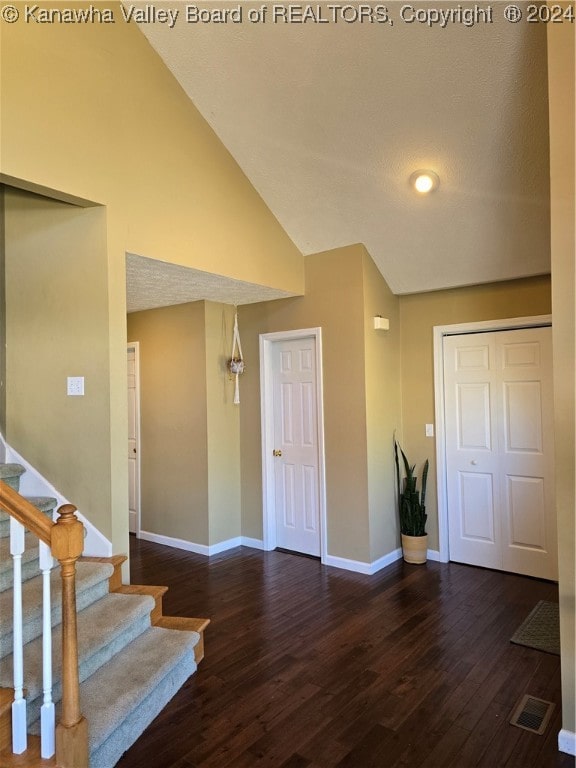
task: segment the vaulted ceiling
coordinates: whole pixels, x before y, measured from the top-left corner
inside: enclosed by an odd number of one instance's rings
[[[548,117],[545,25],[506,21],[503,3],[469,5],[483,11],[465,18],[460,4],[440,2],[444,23],[430,24],[430,3],[389,2],[386,22],[375,4],[232,3],[221,1],[198,6],[212,11],[236,8],[240,22],[186,21],[184,3],[173,29],[164,24],[140,24],[143,32],[304,255],[358,242],[364,243],[394,293],[403,294],[542,274],[550,271]],[[418,195],[408,183],[411,173],[420,168],[432,169],[440,178],[439,188],[427,196]],[[266,7],[266,17],[251,22],[249,12]]]

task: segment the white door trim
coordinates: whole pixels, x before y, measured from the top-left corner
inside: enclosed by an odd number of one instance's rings
[[[323,399],[322,342],[321,328],[313,328],[263,334],[260,335],[260,371],[261,405],[263,514],[263,550],[273,550],[276,546],[276,524],[273,450],[274,444],[273,392],[272,379],[272,355],[273,343],[311,337],[315,339],[317,399],[318,466],[321,562],[325,561],[327,551],[325,461]]]
[[[440,562],[448,562],[450,558],[449,547],[447,496],[446,449],[444,394],[444,377],[443,340],[444,336],[462,334],[518,329],[552,325],[552,315],[535,316],[465,323],[433,327],[435,413],[436,437],[437,500]]]
[[[140,538],[141,534],[141,423],[140,382],[140,363],[139,342],[131,342],[127,344],[127,351],[134,348],[135,372],[135,386],[136,408],[136,449],[137,453],[136,462],[136,509],[135,532],[136,538]]]

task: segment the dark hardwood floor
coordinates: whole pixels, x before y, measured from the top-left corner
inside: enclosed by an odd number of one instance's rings
[[[212,618],[206,633],[206,656],[194,675],[118,764],[118,768],[375,768],[403,767],[573,768],[575,759],[557,751],[557,735],[561,727],[559,657],[511,644],[508,639],[540,599],[558,600],[555,584],[456,564],[407,565],[400,561],[371,577],[322,566],[317,560],[279,552],[264,553],[242,547],[210,559],[131,538],[131,576],[134,583],[169,585],[164,601],[166,614]],[[525,692],[556,703],[555,714],[543,737],[508,724],[514,706]]]

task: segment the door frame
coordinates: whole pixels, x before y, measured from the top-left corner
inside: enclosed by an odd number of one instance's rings
[[[136,538],[140,538],[141,528],[141,413],[140,390],[140,357],[139,342],[127,342],[127,353],[130,349],[134,349],[135,367],[135,386],[136,408],[136,489],[136,509],[135,532]],[[130,511],[128,507],[128,515]]]
[[[434,369],[434,389],[436,436],[436,465],[437,487],[438,528],[439,536],[439,562],[450,562],[449,544],[447,493],[446,431],[445,429],[443,340],[445,336],[509,330],[516,330],[535,327],[552,326],[552,318],[550,314],[543,315],[462,323],[433,327]]]
[[[316,415],[318,442],[318,474],[320,543],[321,563],[325,562],[327,549],[326,498],[323,394],[322,343],[322,328],[312,328],[259,334],[260,360],[261,422],[262,464],[263,544],[263,550],[274,550],[277,545],[275,491],[274,474],[275,468],[272,452],[274,448],[273,374],[272,357],[274,345],[280,342],[308,338],[315,338],[316,390]]]

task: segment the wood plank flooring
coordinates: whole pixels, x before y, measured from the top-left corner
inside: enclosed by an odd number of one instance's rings
[[[169,585],[164,601],[165,614],[211,617],[206,634],[206,655],[197,672],[120,761],[117,768],[412,768],[459,768],[574,768],[574,758],[557,751],[557,734],[561,728],[559,657],[511,644],[508,640],[539,599],[557,600],[556,584],[455,564],[406,565],[401,561],[370,577],[321,566],[318,560],[280,552],[261,552],[241,547],[211,559],[131,538],[131,574],[133,583]],[[543,737],[509,725],[508,721],[514,707],[524,692],[556,703],[555,715]]]

